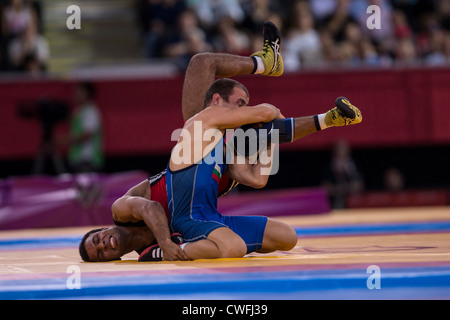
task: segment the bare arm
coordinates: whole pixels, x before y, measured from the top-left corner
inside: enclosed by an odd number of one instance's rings
[[[149,188],[145,188],[145,183],[149,184],[147,180],[130,189],[124,196],[123,196],[114,202],[111,209],[113,214],[114,220],[122,222],[126,222],[139,220],[143,220],[147,226],[153,233],[157,241],[164,253],[164,260],[188,260],[188,258],[180,248],[171,240],[167,217],[162,206],[158,202],[149,200],[145,196]]]
[[[138,220],[143,220],[143,219],[135,217],[130,207],[126,206],[123,202],[127,199],[133,197],[139,197],[145,199],[150,199],[151,194],[151,190],[149,186],[149,180],[145,180],[140,183],[134,186],[127,191],[124,196],[115,201],[112,207],[113,219],[115,221],[126,223],[127,222],[134,222]]]
[[[224,107],[220,107],[210,108],[201,114],[201,115],[198,119],[206,122],[210,128],[216,128],[220,130],[231,128],[236,128],[246,124],[261,122],[268,122],[273,120],[282,116],[279,109],[269,104],[261,104],[253,107],[245,106],[231,109]]]
[[[241,156],[237,155],[234,160],[234,163],[229,165],[227,168],[227,174],[229,178],[239,183],[253,188],[260,189],[264,187],[267,183],[270,175],[269,173],[272,165],[273,157],[272,149],[270,143],[267,148],[267,152],[269,153],[269,160],[266,164],[261,161],[257,161],[255,164],[251,164],[250,160],[246,157]]]

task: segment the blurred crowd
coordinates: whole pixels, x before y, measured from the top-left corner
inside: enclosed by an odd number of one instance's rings
[[[131,0],[137,4],[136,14],[146,59],[172,59],[181,69],[185,69],[191,57],[196,53],[210,51],[247,55],[261,49],[262,39],[262,27],[265,20],[272,20],[282,31],[282,50],[286,72],[312,68],[413,66],[417,65],[438,66],[450,64],[450,0]],[[49,44],[42,32],[41,5],[39,0],[0,0],[0,71],[24,71],[37,74],[46,70],[49,58]],[[366,26],[373,13],[367,13],[367,8],[373,4],[380,8],[380,29],[371,30]]]
[[[412,65],[422,65],[437,66],[450,63],[450,0],[225,0],[138,0],[138,15],[147,58],[173,58],[181,69],[186,66],[191,56],[199,52],[216,51],[247,55],[261,49],[262,38],[261,33],[263,22],[270,19],[280,28],[283,37],[282,50],[286,71],[294,71],[310,68],[353,67],[382,67]],[[381,28],[372,30],[367,27],[367,21],[373,13],[367,13],[367,8],[372,5],[377,5],[381,10],[380,20]]]
[[[41,7],[39,1],[17,0],[0,0],[0,25],[1,29],[0,38],[0,71],[5,72],[27,72],[31,74],[40,74],[46,70],[49,57],[49,45],[47,40],[42,34]]]

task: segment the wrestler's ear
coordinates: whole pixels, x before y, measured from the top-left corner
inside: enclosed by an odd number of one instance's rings
[[[219,93],[215,93],[212,98],[212,105],[219,105],[221,104],[223,100]]]

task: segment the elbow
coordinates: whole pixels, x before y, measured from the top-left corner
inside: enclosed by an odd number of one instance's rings
[[[111,212],[113,213],[113,217],[117,214],[118,214],[120,206],[120,203],[123,201],[123,197],[122,197],[118,199],[114,201],[114,202],[111,206]]]
[[[254,184],[253,188],[257,189],[261,189],[265,187],[267,183],[265,182],[259,182],[255,184]]]
[[[259,113],[260,118],[258,122],[265,122],[263,123],[269,122],[277,118],[279,114],[279,110],[275,108],[264,107]]]
[[[267,183],[267,179],[264,177],[258,177],[260,178],[256,178],[247,186],[249,186],[255,189],[261,189],[265,187]]]

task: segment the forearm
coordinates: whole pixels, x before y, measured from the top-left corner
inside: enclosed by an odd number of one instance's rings
[[[280,110],[277,108],[269,104],[261,104],[254,106],[245,106],[235,109],[228,109],[227,111],[215,114],[209,115],[207,116],[206,121],[209,121],[209,127],[220,129],[219,130],[231,128],[235,128],[239,127],[243,125],[262,122],[263,123],[269,122],[275,119],[281,115]]]
[[[152,232],[155,236],[156,240],[163,250],[164,245],[171,242],[170,236],[170,232],[166,215],[163,208],[159,203],[152,201],[144,200],[147,202],[142,205],[134,207],[133,210],[133,216],[137,218],[141,217],[141,218]]]
[[[267,184],[269,177],[272,173],[272,168],[274,164],[274,151],[272,147],[276,147],[272,143],[268,143],[266,148],[261,148],[259,151],[258,161],[251,168],[254,179],[257,181],[258,188],[263,188]]]

